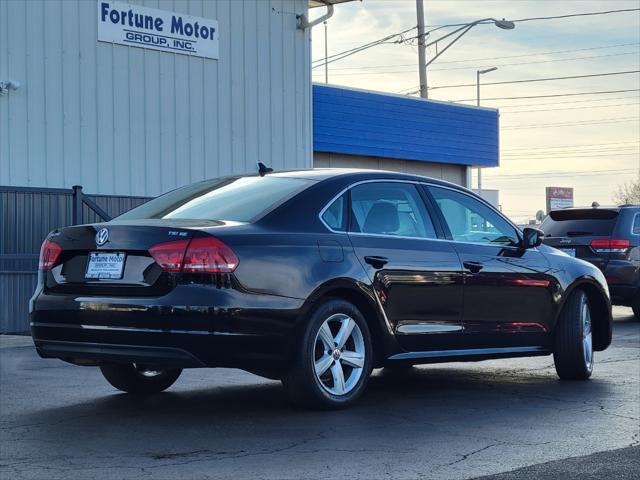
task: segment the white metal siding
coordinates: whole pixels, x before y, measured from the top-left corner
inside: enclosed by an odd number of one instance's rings
[[[256,160],[280,169],[312,166],[310,52],[309,32],[296,29],[296,14],[306,13],[308,0],[136,0],[131,3],[215,19],[219,21],[220,59],[216,60],[97,42],[97,2],[93,0],[0,0],[0,80],[12,79],[23,83],[20,89],[0,98],[0,186],[67,187],[80,183],[88,193],[151,196],[200,179],[255,170]]]

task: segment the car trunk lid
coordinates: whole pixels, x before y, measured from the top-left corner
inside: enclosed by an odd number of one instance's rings
[[[152,247],[169,242],[181,242],[187,243],[195,236],[207,235],[197,229],[211,227],[223,229],[229,223],[206,220],[153,220],[113,221],[108,223],[84,225],[69,227],[52,232],[49,239],[59,245],[62,249],[54,267],[46,273],[45,289],[54,293],[68,293],[92,295],[135,296],[153,296],[165,294],[175,286],[176,275],[162,270],[149,251]]]
[[[548,245],[559,249],[570,255],[588,261],[604,271],[611,256],[610,250],[605,248],[597,248],[600,243],[610,241],[617,220],[618,212],[614,210],[590,208],[592,209],[569,209],[552,211],[542,224],[541,228],[545,233],[544,243]]]

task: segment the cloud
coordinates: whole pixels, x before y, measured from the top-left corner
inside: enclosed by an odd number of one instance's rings
[[[534,211],[544,207],[544,186],[550,183],[576,187],[576,201],[589,204],[594,200],[609,204],[616,185],[637,174],[626,172],[613,175],[535,178],[521,180],[507,175],[554,171],[621,170],[637,169],[640,156],[640,125],[634,120],[609,120],[640,116],[638,91],[624,94],[563,97],[545,99],[486,101],[482,104],[501,109],[501,152],[517,150],[532,153],[530,161],[525,156],[503,155],[500,168],[485,170],[482,183],[487,187],[499,187],[506,212]],[[431,65],[429,72],[430,97],[442,100],[475,99],[475,87],[439,88],[448,85],[475,83],[475,68],[499,65],[499,70],[483,76],[482,83],[640,69],[640,13],[627,13],[548,21],[522,22],[512,31],[501,30],[492,25],[480,25],[474,28]],[[395,93],[418,86],[416,46],[388,44],[373,48],[331,64],[329,70],[330,83]],[[426,24],[435,25],[467,22],[488,17],[515,19],[639,7],[637,1],[425,1]],[[337,6],[335,17],[329,21],[329,51],[330,55],[411,27],[416,23],[414,0],[367,0]],[[636,74],[543,82],[482,86],[483,98],[546,95],[606,90],[640,89],[640,76]],[[322,28],[316,27],[313,33],[313,59],[323,58],[324,39]],[[559,149],[548,155],[540,154],[542,148],[575,144],[588,145],[577,153]],[[587,122],[616,122],[514,129],[510,126]],[[626,149],[587,146],[626,142]],[[316,68],[313,73],[316,81],[324,81],[324,68]],[[560,53],[539,53],[579,49],[583,51]],[[543,111],[535,112],[509,113],[526,109]],[[430,48],[428,57],[435,55],[435,48]]]

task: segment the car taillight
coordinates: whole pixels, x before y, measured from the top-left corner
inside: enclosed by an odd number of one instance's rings
[[[178,272],[181,270],[186,250],[190,240],[180,240],[178,241],[174,241],[162,243],[154,246],[149,249],[149,252],[156,262],[165,271],[174,272]]]
[[[161,243],[150,248],[149,253],[164,271],[174,272],[203,273],[229,273],[235,270],[239,262],[237,257],[230,247],[214,237],[199,238]]]
[[[595,251],[599,253],[625,253],[626,249],[630,248],[630,241],[626,239],[596,239],[591,241],[590,245],[593,249]]]
[[[41,247],[39,259],[39,270],[51,270],[63,249],[57,244],[53,242],[46,238]]]
[[[232,250],[225,244],[219,240],[213,237],[206,237],[192,239],[187,250],[184,260],[183,271],[188,272],[227,273],[233,272],[236,268],[239,262],[238,258]]]

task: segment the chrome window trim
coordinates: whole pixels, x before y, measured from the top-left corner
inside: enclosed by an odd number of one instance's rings
[[[363,232],[348,232],[348,230],[342,231],[333,230],[329,225],[328,226],[322,217],[326,210],[342,195],[351,189],[362,184],[373,183],[401,183],[417,185],[421,182],[408,180],[388,179],[371,179],[369,180],[364,180],[353,183],[346,187],[333,197],[321,210],[318,215],[320,221],[330,232],[335,233],[348,234],[361,233]],[[393,238],[400,238],[399,236],[378,234],[365,234],[362,235],[373,236],[381,236]],[[404,237],[406,238],[425,239],[425,237]]]
[[[436,187],[451,190],[456,192],[461,193],[469,197],[474,200],[479,201],[486,206],[495,213],[502,218],[515,229],[516,233],[521,241],[520,235],[522,232],[514,223],[501,212],[487,201],[481,197],[474,194],[466,191],[462,189],[458,189],[447,186],[440,185],[431,183],[424,183],[424,185]],[[485,244],[478,242],[459,242],[462,243]]]
[[[360,185],[370,183],[402,183],[407,184],[438,187],[450,190],[464,194],[475,200],[479,200],[480,202],[488,207],[502,218],[510,225],[514,228],[519,239],[521,241],[521,231],[515,224],[492,205],[481,197],[477,197],[472,193],[466,191],[462,187],[457,188],[426,181],[391,179],[371,179],[367,180],[362,180],[351,184],[344,188],[337,194],[328,201],[318,214],[318,218],[325,228],[332,233],[371,237],[389,238],[419,240],[438,241],[444,241],[464,244],[493,246],[500,248],[519,248],[516,246],[495,244],[476,242],[466,242],[440,238],[414,237],[380,234],[373,234],[360,232],[338,231],[333,229],[326,223],[322,217],[325,212],[338,198],[349,190]]]

